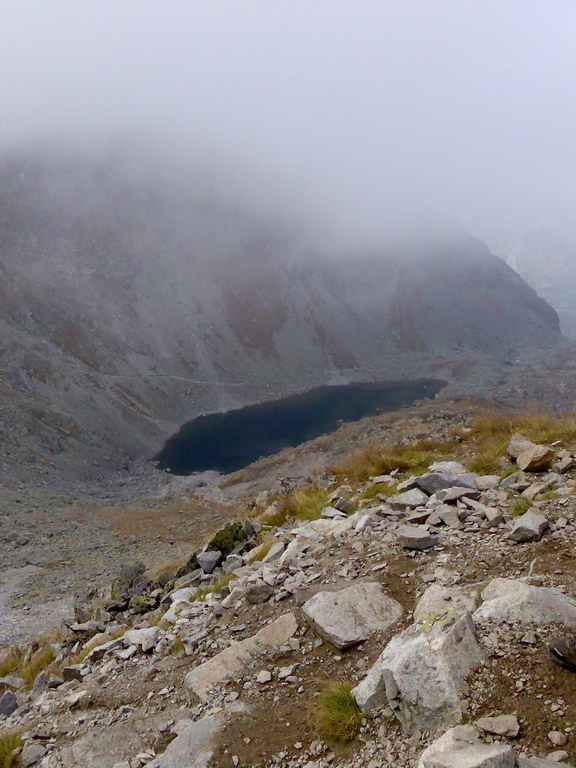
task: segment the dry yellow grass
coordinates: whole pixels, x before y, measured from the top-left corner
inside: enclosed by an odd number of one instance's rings
[[[347,479],[354,482],[364,481],[370,477],[389,473],[395,470],[403,472],[408,471],[415,473],[422,472],[435,459],[447,454],[454,454],[458,449],[456,442],[447,442],[430,439],[425,439],[389,446],[374,444],[357,453],[351,454],[329,468],[332,473],[338,477]]]
[[[23,653],[21,649],[15,646],[2,650],[2,654],[0,657],[0,677],[4,677],[4,676],[17,671],[22,659]]]
[[[0,768],[10,768],[17,763],[14,754],[15,750],[19,748],[22,744],[22,740],[18,731],[14,729],[9,729],[0,731]]]
[[[278,538],[269,533],[264,536],[262,540],[258,545],[245,555],[245,561],[249,564],[260,561],[267,555],[273,545],[278,542]]]
[[[53,647],[46,645],[40,647],[29,654],[25,654],[21,663],[18,669],[18,675],[25,680],[28,686],[32,686],[38,674],[48,667],[53,661],[55,657],[55,652]]]

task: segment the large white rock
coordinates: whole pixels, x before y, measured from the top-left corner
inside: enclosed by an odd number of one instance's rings
[[[528,624],[532,623],[546,625],[557,622],[569,627],[576,627],[576,602],[557,589],[532,586],[521,580],[498,578],[491,581],[481,594],[481,598],[485,601],[473,615],[474,622],[481,623],[491,620],[496,621],[514,621]]]
[[[398,602],[386,595],[380,582],[356,583],[342,590],[328,592],[320,591],[303,604],[302,609],[305,618],[315,631],[338,648],[343,649],[367,640],[374,632],[386,630],[397,622],[403,614],[402,606]]]
[[[231,677],[238,675],[253,659],[276,650],[294,635],[298,626],[294,615],[289,613],[283,615],[254,635],[239,642],[234,643],[207,661],[199,665],[186,675],[185,685],[188,690],[205,702],[209,699],[210,690]]]
[[[481,599],[477,590],[466,589],[462,587],[448,587],[433,583],[422,595],[414,610],[414,622],[437,618],[449,611],[459,613],[474,612],[478,606]]]
[[[475,728],[468,726],[458,726],[449,730],[427,748],[421,756],[417,768],[513,768],[516,764],[516,754],[510,745],[498,743],[486,744],[481,741]]]
[[[461,684],[465,677],[480,664],[484,657],[483,653],[476,639],[470,614],[453,615],[447,614],[435,621],[416,623],[392,639],[364,679],[352,692],[360,708],[366,712],[378,707],[389,705],[407,733],[417,730],[431,730],[460,723],[463,713],[460,692]]]

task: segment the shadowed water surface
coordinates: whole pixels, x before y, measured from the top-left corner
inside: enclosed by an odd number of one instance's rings
[[[393,383],[360,383],[337,386],[323,386],[302,394],[226,412],[201,416],[185,424],[176,435],[170,438],[156,458],[160,467],[176,474],[186,474],[208,470],[230,472],[240,469],[261,458],[335,430],[342,421],[353,421],[378,412],[393,410],[421,399],[434,397],[443,387],[444,382],[433,380],[421,380],[415,382]]]

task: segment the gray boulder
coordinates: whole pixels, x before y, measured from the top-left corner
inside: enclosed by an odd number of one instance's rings
[[[472,489],[476,489],[474,475],[468,474],[457,474],[449,472],[430,472],[415,478],[414,481],[415,486],[429,495],[429,496],[441,490],[456,487],[468,487]]]
[[[211,689],[232,677],[238,677],[248,664],[263,655],[276,651],[295,634],[298,627],[294,614],[289,613],[281,616],[253,636],[234,643],[208,660],[194,668],[185,678],[185,686],[189,692],[194,694],[203,701],[208,701]]]
[[[15,695],[10,691],[5,691],[0,698],[0,716],[8,717],[15,712],[18,707],[18,701]]]
[[[451,729],[430,745],[420,757],[417,768],[514,768],[516,764],[516,755],[511,746],[498,743],[486,744],[481,741],[476,730],[469,726],[459,726]]]
[[[223,557],[222,553],[219,551],[205,551],[197,553],[196,557],[197,561],[204,573],[211,574],[217,565],[222,561]]]
[[[560,762],[548,759],[534,758],[522,759],[524,758],[518,758],[518,768],[574,768],[574,765],[563,762]]]
[[[496,735],[511,738],[517,737],[520,727],[517,717],[514,715],[500,715],[498,716],[489,716],[478,719],[475,724],[477,728],[485,732]]]
[[[522,542],[539,541],[548,526],[548,520],[541,514],[534,509],[530,509],[515,521],[512,529],[507,535],[508,539],[518,542]]]
[[[343,649],[350,647],[366,640],[375,632],[384,631],[395,624],[402,617],[403,611],[402,606],[384,593],[382,586],[379,582],[357,583],[341,590],[332,592],[320,591],[302,605],[302,611],[307,621],[316,632],[338,648]]]
[[[476,623],[508,621],[544,625],[560,623],[568,627],[576,627],[576,602],[555,588],[534,587],[521,580],[498,578],[491,581],[480,595],[485,602],[472,616]]]
[[[465,677],[480,664],[484,657],[483,653],[476,639],[470,614],[455,616],[448,614],[434,621],[417,623],[395,637],[388,644],[367,675],[352,692],[361,710],[365,712],[388,705],[407,733],[419,730],[431,730],[457,724],[461,720],[463,712],[460,690],[461,684]]]

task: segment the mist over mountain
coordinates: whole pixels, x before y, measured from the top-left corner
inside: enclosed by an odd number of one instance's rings
[[[557,314],[511,269],[476,239],[460,232],[408,239],[373,250],[322,253],[288,220],[266,216],[239,203],[206,179],[134,154],[108,153],[85,155],[55,153],[15,155],[0,165],[0,328],[0,379],[5,450],[64,461],[109,453],[118,463],[118,450],[149,458],[178,426],[197,415],[287,395],[331,382],[432,377],[457,382],[455,391],[480,393],[485,385],[471,356],[486,361],[479,366],[487,375],[491,364],[508,365],[562,343]]]

